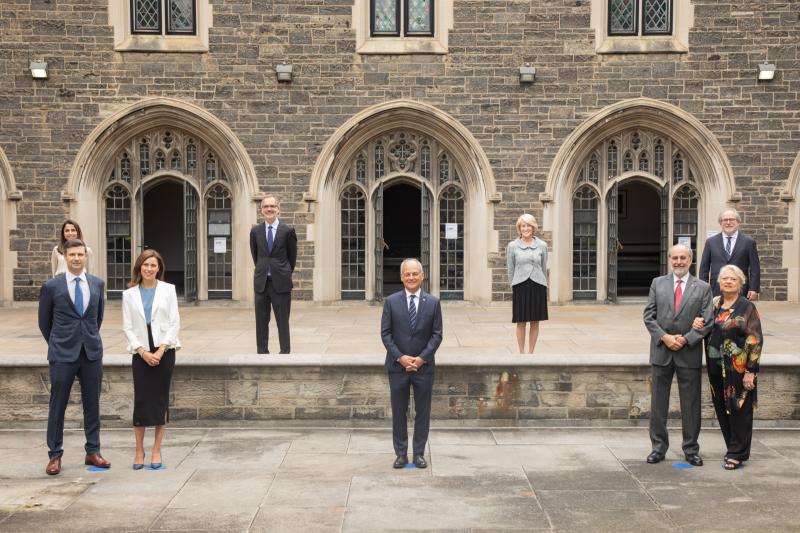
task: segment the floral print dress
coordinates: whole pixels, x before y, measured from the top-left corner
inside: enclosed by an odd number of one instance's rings
[[[723,385],[722,394],[727,413],[741,409],[749,395],[753,406],[757,405],[757,387],[750,391],[744,390],[743,381],[746,372],[758,373],[763,341],[760,317],[754,303],[741,296],[728,308],[722,307],[722,296],[717,296],[714,300],[714,321],[707,347],[707,363],[710,367],[715,364],[722,375]],[[712,395],[716,393],[712,386]]]

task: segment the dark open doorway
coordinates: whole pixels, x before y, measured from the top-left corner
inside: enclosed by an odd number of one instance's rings
[[[400,264],[403,259],[410,257],[420,258],[421,248],[421,192],[419,187],[402,183],[385,188],[384,192],[383,233],[383,238],[386,245],[383,252],[383,294],[387,296],[401,289],[402,285],[400,278]]]
[[[143,214],[143,249],[153,248],[161,254],[165,263],[165,281],[174,284],[179,295],[184,295],[184,276],[185,272],[184,257],[184,190],[181,184],[170,181],[164,181],[145,191],[144,195]]]
[[[632,296],[647,296],[653,278],[660,275],[660,194],[656,189],[642,182],[630,181],[619,185],[618,194],[618,239],[622,246],[618,253],[618,293],[619,297]]]

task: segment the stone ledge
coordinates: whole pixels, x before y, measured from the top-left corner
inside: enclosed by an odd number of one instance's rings
[[[628,354],[550,354],[538,355],[496,354],[490,353],[479,355],[473,354],[441,353],[436,356],[436,368],[453,367],[542,367],[650,367],[648,355]],[[385,354],[360,354],[348,355],[346,363],[342,363],[339,355],[307,353],[303,354],[281,355],[276,354],[262,355],[252,353],[200,355],[183,354],[180,350],[177,355],[177,365],[189,367],[324,367],[383,368]],[[39,356],[23,355],[0,355],[0,367],[47,367],[46,355]],[[761,367],[800,367],[800,354],[766,354]],[[131,356],[126,354],[105,354],[104,367],[125,367],[131,365]]]

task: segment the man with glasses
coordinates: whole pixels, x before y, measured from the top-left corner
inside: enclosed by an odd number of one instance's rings
[[[718,219],[722,232],[707,239],[704,248],[699,271],[699,278],[711,284],[714,296],[721,294],[717,278],[720,270],[723,266],[731,264],[741,268],[748,281],[742,286],[742,294],[750,300],[757,300],[760,292],[760,262],[755,240],[738,230],[742,219],[736,209],[728,208],[720,213]]]

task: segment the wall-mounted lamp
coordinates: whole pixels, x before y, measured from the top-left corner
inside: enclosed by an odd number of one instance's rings
[[[522,84],[527,84],[535,82],[535,75],[536,71],[535,67],[529,66],[531,65],[527,63],[519,68],[519,82]]]
[[[32,61],[29,66],[32,78],[37,79],[48,79],[48,74],[47,67],[49,65],[45,62],[38,62]]]
[[[284,63],[282,64],[276,65],[275,69],[277,81],[280,82],[292,82],[293,65]]]
[[[758,65],[758,75],[757,79],[760,81],[766,81],[773,80],[775,75],[776,70],[774,64],[769,64],[766,63]]]

